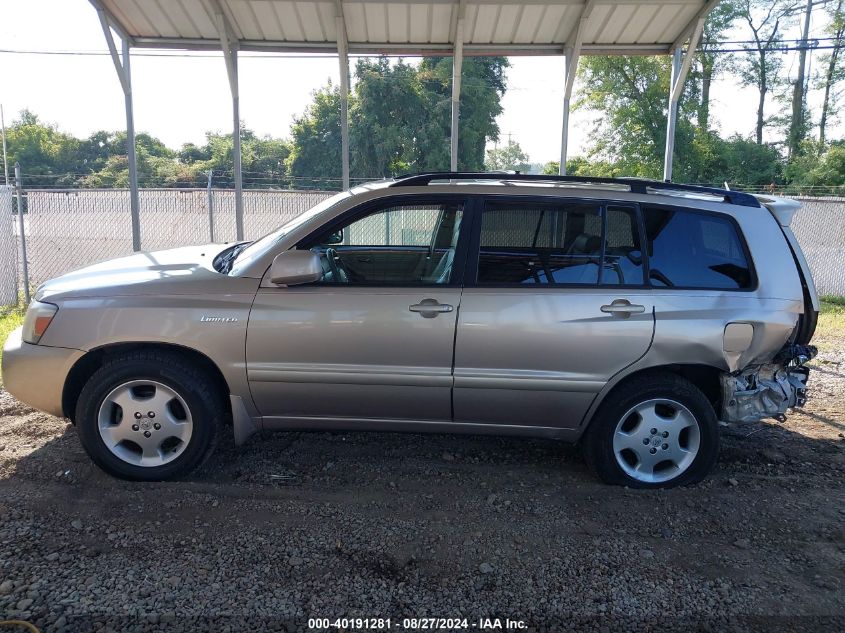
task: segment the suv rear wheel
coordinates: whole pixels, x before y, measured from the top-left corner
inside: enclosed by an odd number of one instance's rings
[[[226,413],[220,395],[215,392],[213,383],[205,373],[190,365],[176,353],[138,351],[112,357],[92,375],[81,391],[76,413],[76,420],[82,444],[95,463],[108,473],[124,479],[150,481],[170,479],[186,475],[200,465],[213,451]]]
[[[600,478],[608,483],[640,488],[658,488],[692,484],[701,481],[711,470],[717,457],[719,441],[718,423],[713,408],[700,389],[684,378],[671,374],[653,374],[635,378],[617,387],[600,407],[585,436],[584,451],[587,461]]]

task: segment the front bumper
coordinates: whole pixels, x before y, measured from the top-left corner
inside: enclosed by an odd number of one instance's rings
[[[2,377],[3,387],[20,401],[37,409],[59,417],[63,417],[62,396],[67,375],[77,360],[86,353],[80,350],[29,344],[22,341],[22,328],[18,328],[10,334],[3,348],[2,365]]]

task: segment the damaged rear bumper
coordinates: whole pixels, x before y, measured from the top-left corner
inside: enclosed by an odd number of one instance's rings
[[[737,372],[721,375],[722,398],[721,419],[726,422],[752,422],[766,418],[785,419],[785,412],[790,408],[803,406],[806,402],[807,382],[810,370],[804,364],[817,355],[816,347],[795,345],[784,349],[772,363],[750,366]]]

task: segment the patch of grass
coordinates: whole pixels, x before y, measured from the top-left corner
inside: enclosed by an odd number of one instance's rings
[[[22,324],[25,311],[22,306],[11,306],[13,307],[0,308],[0,360],[2,360],[2,348],[8,336],[11,332]],[[0,372],[0,384],[2,384],[2,375]]]
[[[828,309],[837,308],[845,308],[845,296],[827,295],[823,295],[819,298],[823,304],[827,304]]]
[[[821,308],[816,333],[816,337],[821,338],[845,336],[845,297],[826,295],[821,297],[820,304]]]

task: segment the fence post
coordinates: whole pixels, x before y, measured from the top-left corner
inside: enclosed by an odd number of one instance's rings
[[[24,297],[27,305],[29,304],[31,299],[30,294],[28,264],[27,260],[26,239],[24,229],[23,208],[21,190],[21,175],[19,162],[16,162],[14,167],[17,202],[18,221],[21,249]]]
[[[213,204],[212,181],[213,170],[209,170],[207,173],[208,178],[207,185],[207,196],[209,220],[209,241],[214,244],[214,223]]]

